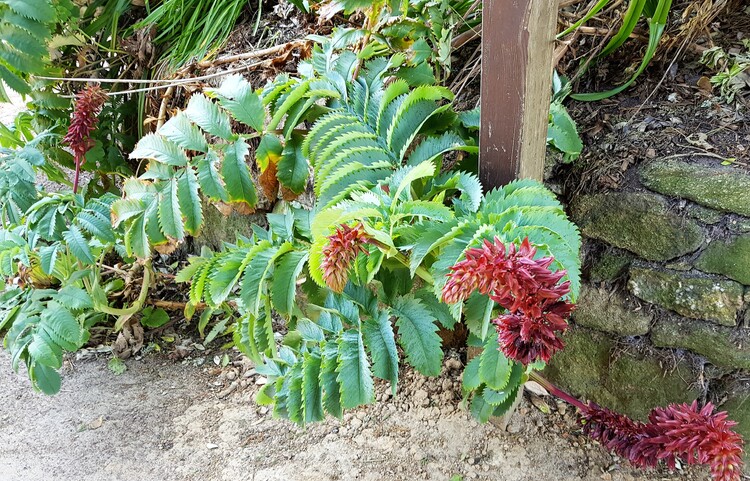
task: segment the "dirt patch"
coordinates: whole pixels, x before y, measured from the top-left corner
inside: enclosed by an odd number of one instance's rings
[[[212,363],[210,353],[204,366],[195,366],[196,358],[177,363],[160,356],[149,356],[140,361],[128,361],[128,370],[120,376],[112,375],[101,358],[66,365],[62,392],[53,398],[34,393],[25,377],[10,372],[8,354],[0,351],[0,404],[0,480],[5,481],[31,481],[53,479],[58,481],[229,480],[410,480],[414,479],[437,480],[462,479],[524,481],[539,480],[642,480],[705,479],[695,474],[642,473],[634,470],[582,436],[575,426],[572,409],[559,408],[551,399],[552,414],[544,415],[525,400],[509,426],[509,432],[475,422],[467,412],[459,409],[459,369],[454,358],[439,378],[429,379],[408,371],[402,373],[399,396],[393,398],[380,386],[377,395],[383,402],[347,413],[341,421],[334,419],[302,429],[286,421],[274,420],[269,411],[251,401],[261,382],[254,370],[231,367],[222,369]]]

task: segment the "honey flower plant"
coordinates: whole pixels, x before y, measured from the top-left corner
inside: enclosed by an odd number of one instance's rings
[[[73,152],[75,167],[75,175],[73,183],[74,194],[78,189],[80,170],[85,161],[85,154],[95,145],[91,135],[95,129],[98,122],[98,116],[107,98],[106,92],[98,86],[90,86],[77,93],[74,109],[68,131],[63,140]]]

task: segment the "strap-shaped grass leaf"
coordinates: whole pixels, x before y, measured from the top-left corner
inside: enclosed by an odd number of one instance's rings
[[[249,208],[253,209],[257,202],[257,196],[254,185],[251,178],[249,169],[245,159],[248,154],[249,150],[248,146],[244,140],[238,140],[227,147],[222,164],[221,173],[225,186],[229,202],[245,203]]]
[[[180,240],[184,238],[184,227],[179,204],[177,179],[173,177],[163,184],[159,197],[158,210],[158,221],[162,232],[169,237]]]
[[[352,408],[373,402],[375,398],[373,381],[362,337],[359,331],[351,330],[342,333],[339,343],[338,368],[338,375],[337,380],[341,387],[341,404],[343,408]]]
[[[398,377],[398,365],[399,359],[393,330],[388,313],[387,311],[379,311],[375,316],[370,318],[363,322],[362,327],[362,331],[369,351],[373,361],[373,373],[382,379],[390,380],[392,393],[395,395],[397,387]]]
[[[292,251],[283,255],[280,259],[274,273],[271,290],[273,307],[281,314],[288,316],[292,313],[296,291],[296,282],[308,259],[310,253],[303,251]]]
[[[493,335],[488,337],[481,355],[479,374],[481,381],[491,389],[500,390],[504,389],[509,383],[512,370],[512,365],[508,359],[500,352],[497,337]]]
[[[188,105],[184,112],[187,117],[205,131],[211,134],[226,140],[230,140],[233,134],[231,130],[229,116],[218,108],[220,107],[202,94],[193,94],[190,98]]]
[[[186,165],[188,161],[187,157],[183,149],[178,145],[158,134],[150,133],[139,140],[135,148],[129,157],[132,159],[152,159],[158,162],[173,166],[182,167]]]
[[[206,152],[208,148],[207,142],[204,136],[198,127],[190,121],[188,117],[182,112],[179,113],[166,122],[158,131],[157,133],[185,149],[202,152]]]
[[[443,355],[441,339],[438,335],[434,317],[421,301],[410,295],[396,298],[393,303],[393,313],[398,319],[396,323],[399,334],[399,343],[402,347],[407,357],[407,361],[421,373],[428,376],[436,376],[440,374]]]
[[[184,226],[186,231],[192,235],[197,235],[203,222],[203,216],[201,200],[199,194],[199,182],[194,170],[191,166],[187,166],[178,178],[178,187],[177,192],[180,209],[184,217]]]
[[[67,230],[63,232],[62,236],[66,242],[71,252],[77,259],[86,264],[93,264],[95,261],[90,247],[87,240],[79,228],[74,225],[69,225]]]
[[[304,424],[323,420],[324,417],[322,399],[322,387],[320,383],[321,367],[321,358],[320,353],[312,351],[304,353],[302,391],[303,403],[303,420]]]

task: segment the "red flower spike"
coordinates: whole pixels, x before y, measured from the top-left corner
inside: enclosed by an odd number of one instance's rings
[[[491,299],[510,312],[492,321],[496,326],[501,351],[509,358],[525,364],[540,360],[548,362],[552,355],[564,346],[558,334],[567,328],[567,320],[574,306],[563,299],[570,291],[570,282],[559,283],[566,274],[565,270],[553,271],[549,268],[555,260],[551,257],[533,259],[537,252],[526,237],[518,247],[511,243],[507,248],[496,236],[493,243],[485,240],[481,248],[467,249],[464,259],[452,267],[449,279],[443,289],[443,300],[447,303],[461,302],[475,291],[489,295]]]
[[[568,327],[566,319],[574,307],[570,302],[558,300],[545,300],[533,308],[536,315],[530,315],[520,310],[513,314],[502,315],[493,321],[497,331],[500,349],[507,358],[512,359],[525,365],[541,360],[546,364],[557,351],[561,350],[564,346],[559,334],[565,331]]]
[[[107,98],[106,92],[98,86],[90,86],[76,94],[76,101],[70,125],[67,133],[63,140],[65,144],[69,145],[74,155],[74,159],[76,167],[73,185],[74,194],[78,191],[79,176],[81,167],[85,161],[85,154],[93,147],[94,143],[90,136],[95,129],[101,109]]]
[[[581,412],[581,419],[585,433],[619,455],[630,460],[632,464],[642,468],[654,467],[663,460],[670,469],[674,469],[678,460],[687,464],[709,464],[713,481],[739,481],[741,476],[743,445],[742,437],[731,429],[738,424],[727,419],[727,412],[714,413],[714,407],[710,402],[700,410],[696,401],[689,405],[683,404],[654,409],[650,414],[648,423],[637,422],[592,403],[588,404]]]
[[[348,280],[348,273],[352,263],[359,253],[367,254],[368,252],[364,245],[369,239],[361,223],[353,228],[344,224],[337,228],[335,233],[328,237],[329,241],[322,251],[323,257],[321,265],[323,272],[323,279],[330,289],[338,293],[342,293]]]

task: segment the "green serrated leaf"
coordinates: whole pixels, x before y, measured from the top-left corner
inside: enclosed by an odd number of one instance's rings
[[[180,209],[185,219],[184,227],[187,232],[194,236],[198,234],[203,221],[203,214],[201,200],[199,194],[199,184],[198,179],[192,167],[188,166],[179,178],[177,193]]]
[[[280,314],[288,316],[292,313],[294,305],[294,301],[296,293],[296,282],[304,267],[309,257],[309,253],[302,251],[291,251],[281,257],[275,270],[271,288],[272,302],[273,306]]]
[[[412,296],[403,296],[395,299],[393,303],[393,313],[398,319],[396,323],[399,333],[399,342],[405,351],[408,362],[424,375],[431,376],[436,376],[440,374],[443,355],[442,342],[436,331],[435,317],[431,315],[428,309],[417,299]]]
[[[502,390],[508,385],[512,370],[512,365],[506,357],[500,352],[497,337],[493,335],[488,337],[481,355],[479,374],[481,381],[486,384],[489,388],[497,390]]]
[[[239,140],[227,147],[222,164],[221,173],[225,186],[229,202],[245,203],[250,209],[254,209],[257,202],[257,195],[251,178],[249,169],[245,159],[249,151],[248,145],[243,140]]]
[[[196,125],[192,123],[184,113],[180,112],[165,123],[156,133],[173,142],[182,148],[202,152],[208,151],[208,145],[204,136]]]
[[[398,366],[399,360],[396,346],[395,337],[388,313],[387,311],[379,311],[377,316],[366,320],[362,325],[362,332],[373,361],[373,370],[374,374],[382,379],[390,381],[391,385],[391,391],[395,395],[397,387],[398,377]]]
[[[343,408],[353,408],[364,404],[368,404],[374,401],[374,385],[361,334],[355,330],[344,331],[339,341],[338,368],[338,375],[337,380],[341,387],[341,404]]]
[[[157,134],[151,133],[142,137],[129,157],[132,159],[152,159],[164,164],[172,166],[181,167],[187,165],[188,159],[183,149],[179,146],[171,141]]]
[[[230,140],[233,134],[231,130],[229,117],[219,109],[218,105],[214,103],[203,94],[193,94],[190,98],[188,105],[184,112],[187,117],[205,131],[211,134],[226,140]]]
[[[158,218],[159,226],[164,235],[179,240],[184,239],[184,226],[179,203],[177,179],[173,177],[170,180],[164,183],[159,195],[158,210]]]
[[[92,253],[88,242],[79,228],[74,225],[69,225],[67,230],[63,233],[63,237],[66,242],[68,247],[73,255],[79,260],[87,264],[94,264],[95,260]]]

